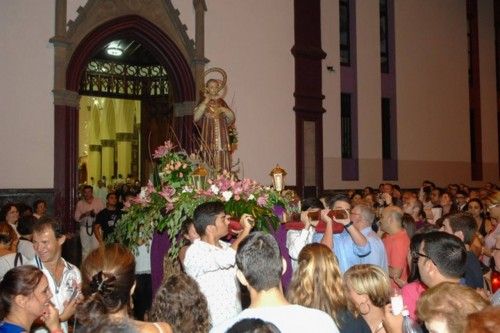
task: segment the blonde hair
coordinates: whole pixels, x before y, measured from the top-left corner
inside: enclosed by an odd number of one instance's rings
[[[288,299],[291,303],[321,310],[329,314],[339,327],[340,325],[339,311],[347,309],[347,300],[342,287],[342,279],[337,259],[332,252],[327,246],[316,243],[305,245],[298,257],[299,267],[295,272],[288,290]]]
[[[449,331],[458,333],[465,332],[466,321],[467,315],[477,312],[489,305],[489,301],[484,299],[472,288],[455,283],[449,282],[443,282],[436,286],[425,291],[421,296],[417,303],[417,313],[420,320],[427,322],[436,319],[443,319],[446,321]]]
[[[377,266],[369,264],[351,266],[344,274],[344,286],[346,289],[350,289],[361,295],[367,295],[373,305],[380,308],[384,307],[389,302],[390,296],[390,281],[387,273]],[[358,315],[359,311],[357,307],[351,300],[349,304],[351,310]]]

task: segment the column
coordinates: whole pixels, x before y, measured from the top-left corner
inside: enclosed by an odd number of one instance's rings
[[[102,168],[101,166],[102,175],[106,180],[106,184],[110,184],[112,178],[115,174],[114,170],[115,158],[115,121],[114,106],[111,99],[106,98],[104,101],[104,105],[100,112],[100,138],[102,149],[101,154]]]
[[[89,150],[87,171],[88,175],[87,177],[87,181],[89,184],[92,176],[96,182],[102,177],[101,162],[102,161],[101,152],[102,150],[100,138],[100,123],[99,110],[97,105],[93,104],[91,108],[90,114],[89,131]]]
[[[117,149],[117,164],[118,162],[117,171],[118,175],[122,175],[125,180],[132,172],[132,145],[134,126],[135,105],[135,101],[131,100],[120,100],[114,100],[115,108],[116,147]]]

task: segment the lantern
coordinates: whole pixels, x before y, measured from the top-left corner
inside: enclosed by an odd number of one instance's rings
[[[207,169],[201,165],[200,165],[192,172],[191,177],[192,182],[195,189],[200,190],[204,189],[206,185],[208,173]]]
[[[281,192],[284,188],[285,187],[284,178],[287,174],[286,171],[277,164],[275,168],[270,172],[270,176],[272,177],[273,186],[276,191]]]

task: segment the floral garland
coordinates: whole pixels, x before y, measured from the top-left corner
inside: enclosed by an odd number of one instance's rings
[[[159,172],[155,176],[155,185],[150,180],[139,195],[126,204],[126,212],[119,221],[112,236],[111,241],[119,242],[134,250],[140,245],[151,239],[155,231],[161,232],[166,231],[172,243],[169,253],[171,257],[176,257],[181,245],[176,240],[183,224],[188,218],[192,218],[195,208],[202,203],[212,201],[223,201],[226,213],[237,219],[245,213],[252,214],[255,222],[254,229],[269,232],[278,228],[280,220],[272,211],[277,205],[286,210],[292,209],[291,199],[283,196],[272,188],[263,186],[250,179],[239,180],[232,174],[225,171],[214,178],[208,180],[206,188],[196,189],[191,180],[191,176],[201,162],[193,155],[189,156],[183,151],[174,151],[174,145],[168,140],[164,145],[157,148],[153,156],[158,162],[157,167]]]

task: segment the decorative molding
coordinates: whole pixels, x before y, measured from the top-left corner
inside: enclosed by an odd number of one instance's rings
[[[128,133],[125,132],[121,133],[116,133],[116,142],[132,142],[134,138],[134,134],[132,133]]]
[[[79,108],[80,99],[80,95],[76,92],[68,90],[59,90],[53,89],[55,90],[52,90],[54,97],[54,105],[68,106],[76,108]]]
[[[77,9],[78,16],[74,21],[70,20],[68,23],[67,37],[77,46],[85,36],[87,31],[92,31],[104,22],[123,16],[132,15],[138,15],[146,18],[166,32],[168,36],[174,40],[178,47],[185,52],[185,56],[190,57],[194,55],[195,45],[194,41],[190,39],[187,33],[187,26],[180,21],[180,12],[175,8],[170,0],[108,0],[104,1],[100,0],[88,0],[84,6]]]
[[[174,106],[174,117],[180,117],[193,115],[193,111],[196,106],[196,103],[192,101],[187,101],[189,102],[174,103],[173,108]]]
[[[89,151],[92,152],[101,152],[102,150],[102,146],[100,145],[89,145]]]
[[[68,48],[71,44],[65,36],[55,36],[51,38],[48,41],[54,45],[54,47],[59,47]]]
[[[103,139],[102,141],[101,139],[101,144],[102,148],[114,148],[115,146],[116,141],[112,139]]]

